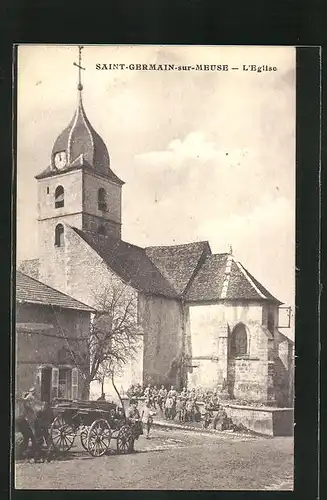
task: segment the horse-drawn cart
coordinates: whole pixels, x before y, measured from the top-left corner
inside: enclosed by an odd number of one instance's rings
[[[82,446],[87,451],[94,457],[98,457],[104,455],[108,450],[112,440],[116,440],[116,446],[117,452],[121,454],[133,451],[134,443],[140,433],[138,430],[138,426],[127,420],[123,412],[119,411],[114,403],[95,401],[69,401],[65,402],[60,402],[52,406],[55,417],[50,427],[49,432],[52,445],[54,449],[60,452],[66,452],[73,446],[76,436],[79,434]]]
[[[25,454],[30,450],[35,458],[41,457],[44,452],[47,457],[52,456],[53,452],[64,453],[71,449],[78,434],[83,448],[95,457],[103,456],[109,449],[112,440],[116,440],[116,449],[118,453],[125,454],[134,451],[134,442],[142,432],[142,422],[134,422],[126,418],[124,411],[116,406],[116,404],[104,401],[88,401],[54,400],[51,405],[33,399],[29,401],[21,399],[22,407],[15,420],[15,431],[22,436],[19,449],[18,455]],[[28,444],[31,440],[31,450]]]

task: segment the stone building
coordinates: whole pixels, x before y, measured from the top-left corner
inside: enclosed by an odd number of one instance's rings
[[[90,315],[95,310],[82,303],[18,271],[16,277],[16,367],[15,390],[18,395],[28,390],[31,386],[35,386],[39,398],[43,401],[49,401],[55,397],[81,399],[83,391],[83,378],[81,374],[85,360],[89,357],[83,339],[88,338],[90,330]]]
[[[83,105],[80,85],[77,110],[71,122],[56,139],[51,153],[49,166],[36,177],[38,185],[39,258],[23,262],[20,269],[93,308],[95,292],[114,280],[122,281],[137,297],[139,322],[143,332],[138,355],[127,368],[121,383],[125,389],[132,383],[172,383],[180,386],[186,383],[190,386],[216,387],[227,390],[231,397],[265,402],[269,401],[284,405],[289,403],[289,386],[292,344],[278,329],[278,311],[281,303],[266,290],[231,254],[212,254],[209,243],[205,241],[170,246],[142,248],[121,240],[122,211],[121,206],[121,193],[124,182],[113,172],[107,148],[87,118]]]

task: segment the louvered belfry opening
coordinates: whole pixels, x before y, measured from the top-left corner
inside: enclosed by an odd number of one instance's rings
[[[55,208],[59,208],[64,207],[64,189],[61,185],[57,187],[55,191]]]
[[[106,199],[106,192],[104,188],[99,188],[98,193],[98,208],[99,210],[104,212],[107,208]]]

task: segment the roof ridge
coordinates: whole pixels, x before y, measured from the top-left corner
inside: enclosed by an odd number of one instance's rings
[[[182,293],[183,296],[186,297],[185,296],[192,285],[193,282],[201,268],[205,263],[208,257],[209,257],[213,254],[206,252],[206,248],[204,247],[196,265],[189,280],[184,289]],[[211,252],[210,244],[208,243],[209,252]]]
[[[223,256],[229,255],[232,256],[230,253],[226,252],[222,252],[220,253],[215,253],[208,256],[208,257]]]
[[[153,265],[161,276],[168,284],[176,294],[179,298],[181,295],[170,280],[162,274],[162,273],[155,263],[147,256],[147,257],[149,260]],[[146,252],[145,253],[146,255]]]
[[[242,265],[242,264],[235,259],[235,257],[232,257],[233,260],[239,269],[246,278],[251,285],[255,290],[261,298],[267,299],[267,298],[255,284],[249,275],[247,271]]]
[[[281,304],[284,304],[272,294],[269,291],[262,283],[258,280],[241,264],[240,264],[247,274],[251,280],[252,281],[253,281],[255,286],[257,286],[255,283],[255,282],[259,284],[261,288],[263,288],[265,292],[266,297],[264,297],[268,300],[274,299],[275,300]]]
[[[227,257],[226,258],[225,269],[225,278],[223,283],[221,292],[220,297],[220,299],[226,299],[227,295],[228,287],[229,287],[231,272],[231,265],[233,261],[233,256],[230,254],[222,254]]]
[[[66,297],[77,302],[83,306],[84,306],[90,309],[95,310],[94,308],[63,292],[41,281],[26,274],[19,270],[16,270],[16,274],[19,273],[23,275],[23,276],[36,282]]]
[[[209,246],[209,241],[207,240],[200,240],[202,241],[198,241],[192,242],[179,244],[173,245],[152,245],[144,247],[145,250],[155,248],[155,249],[162,248],[173,248],[185,246],[191,246],[191,245],[207,243]]]
[[[77,228],[74,226],[69,226],[71,227],[75,230],[80,231],[83,233],[89,234],[96,237],[101,243],[104,240],[109,239],[116,241],[118,242],[116,243],[122,243],[130,246],[137,249],[145,251],[145,248],[126,241],[114,236],[109,234],[105,235],[100,235],[98,234],[94,231],[89,231]]]

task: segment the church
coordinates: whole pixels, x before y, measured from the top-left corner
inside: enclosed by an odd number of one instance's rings
[[[189,242],[180,245],[141,247],[122,240],[122,191],[124,184],[112,167],[107,147],[90,122],[83,105],[82,85],[79,81],[77,108],[71,121],[59,134],[53,145],[48,166],[37,175],[38,245],[38,258],[21,262],[20,270],[30,276],[90,307],[95,308],[95,289],[101,290],[109,283],[118,281],[129,287],[137,298],[137,319],[141,329],[139,350],[127,367],[119,383],[125,391],[132,383],[186,385],[190,388],[200,386],[206,389],[216,388],[239,400],[252,401],[286,406],[291,405],[291,390],[293,343],[279,331],[278,324],[280,302],[239,263],[231,253],[213,254],[208,241]]]

